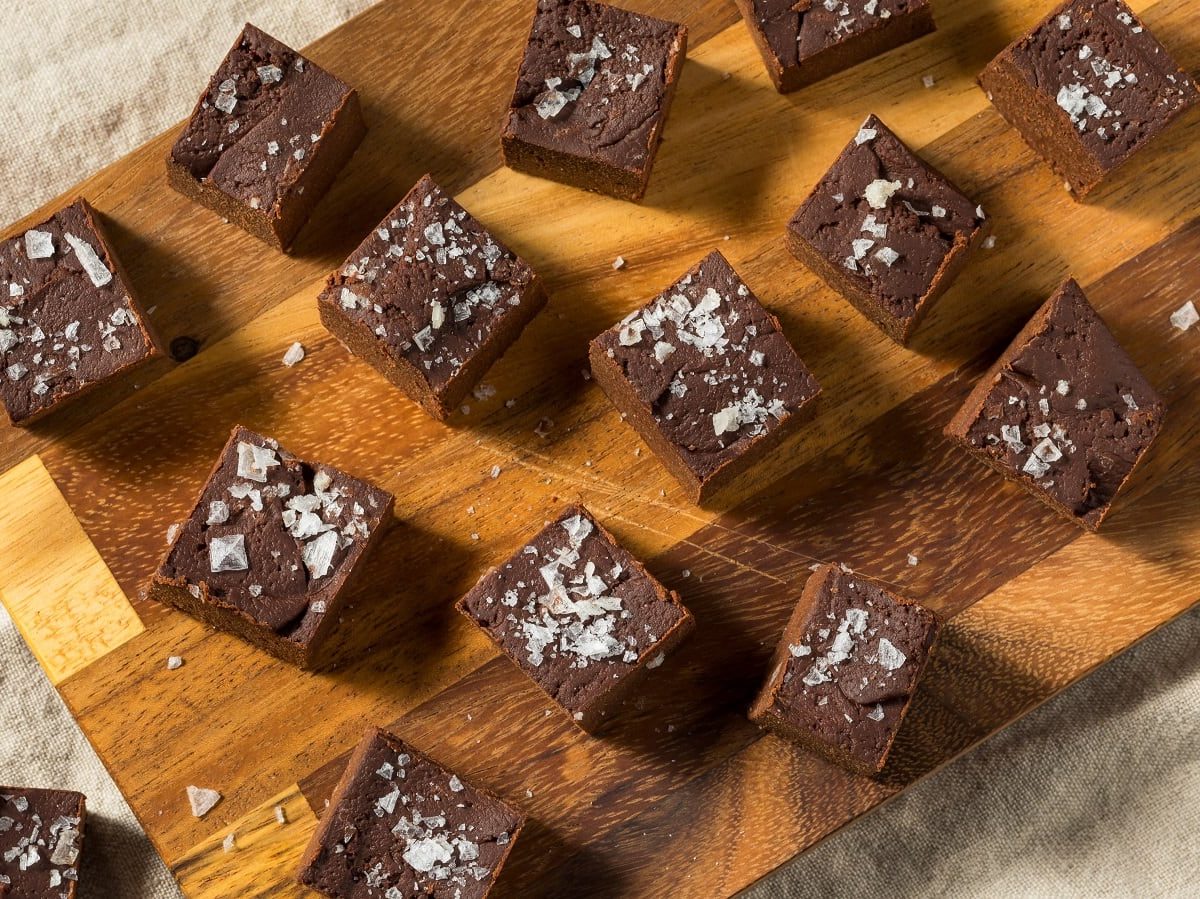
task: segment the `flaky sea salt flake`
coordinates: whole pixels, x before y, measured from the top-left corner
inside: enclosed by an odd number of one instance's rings
[[[879,665],[890,672],[898,669],[904,665],[906,661],[906,655],[886,638],[880,638],[878,652]]]
[[[302,551],[302,560],[312,577],[318,579],[327,575],[331,568],[334,555],[338,547],[338,532],[330,530],[323,533],[305,544]]]
[[[238,571],[249,570],[244,534],[233,534],[224,536],[214,537],[210,540],[209,549],[210,570],[214,573],[226,571]]]
[[[1194,302],[1189,300],[1171,314],[1170,319],[1171,324],[1180,331],[1187,331],[1200,320],[1200,312],[1198,312]]]
[[[112,281],[112,273],[107,267],[91,245],[87,242],[66,231],[64,237],[75,253],[78,260],[88,275],[94,286],[99,287],[105,286]]]
[[[293,367],[305,358],[305,350],[300,342],[294,342],[287,350],[282,359],[282,364],[286,367]]]
[[[26,253],[29,259],[40,259],[52,257],[54,253],[53,237],[51,233],[30,228],[24,235]]]
[[[902,186],[901,181],[891,181],[884,179],[876,179],[866,186],[864,193],[864,197],[872,209],[882,209],[886,208],[891,198]]]
[[[197,818],[202,818],[222,799],[222,795],[216,790],[189,785],[186,789],[187,794],[193,816]]]

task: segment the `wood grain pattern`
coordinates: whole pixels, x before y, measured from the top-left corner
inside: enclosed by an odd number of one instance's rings
[[[293,786],[231,824],[225,831],[213,835],[200,843],[178,861],[172,870],[185,894],[191,899],[228,899],[230,882],[240,883],[238,899],[254,899],[258,897],[302,897],[308,892],[293,881],[295,846],[306,844],[317,827],[318,818],[309,808],[298,788]],[[247,871],[256,872],[253,880],[246,876]],[[230,837],[233,844],[225,848]]]
[[[84,531],[39,457],[35,455],[0,475],[0,547],[0,598],[52,683],[56,685],[143,631],[141,621]]]
[[[942,3],[937,34],[790,97],[776,95],[730,2],[627,4],[688,21],[693,40],[646,203],[637,207],[497,169],[496,133],[530,11],[526,0],[492,3],[485,18],[449,14],[441,33],[413,28],[426,8],[392,0],[317,43],[312,56],[361,89],[373,131],[289,258],[271,252],[166,190],[161,161],[169,136],[85,182],[84,191],[116,223],[116,242],[166,337],[189,334],[202,342],[194,360],[148,371],[137,392],[105,394],[30,434],[0,433],[0,468],[38,452],[77,520],[125,593],[133,597],[161,556],[165,527],[188,509],[229,428],[237,421],[277,437],[292,450],[374,480],[397,495],[398,526],[386,538],[355,598],[332,669],[305,675],[175,613],[135,599],[145,629],[63,681],[61,692],[189,895],[294,896],[288,880],[314,818],[272,830],[274,796],[320,811],[347,751],[367,723],[393,724],[407,739],[530,812],[534,819],[504,872],[508,895],[713,895],[733,892],[944,763],[1200,599],[1196,519],[1200,333],[1172,331],[1167,315],[1200,289],[1198,120],[1186,120],[1088,206],[1080,206],[988,106],[972,80],[985,61],[1044,12],[1044,0]],[[827,392],[821,415],[767,463],[705,508],[693,507],[582,372],[588,339],[669,283],[718,245],[783,325]],[[552,302],[487,378],[498,391],[445,424],[433,422],[320,329],[314,301],[323,277],[426,168],[546,277]],[[985,365],[1067,272],[1073,273],[1170,406],[1165,432],[1100,537],[1088,537],[944,442],[939,430]],[[565,502],[585,500],[697,615],[698,633],[654,675],[605,739],[585,738],[451,609],[456,598]],[[884,778],[850,777],[756,730],[743,715],[811,562],[842,560],[955,617]],[[893,344],[787,255],[781,234],[789,214],[872,110],[987,208],[996,221],[997,247],[976,258],[906,350]],[[1200,25],[1186,0],[1133,4],[1190,67],[1200,63]],[[182,791],[189,782],[220,788],[227,798],[202,821],[191,818]],[[309,350],[295,369],[278,361],[294,339]],[[233,854],[220,847],[230,829],[247,834]],[[165,655],[183,655],[185,668],[167,673]]]

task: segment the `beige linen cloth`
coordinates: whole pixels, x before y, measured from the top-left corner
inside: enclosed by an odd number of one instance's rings
[[[749,897],[932,896],[1199,896],[1200,877],[1200,614],[1195,611],[881,810],[877,810],[748,891]],[[303,45],[370,5],[370,0],[154,0],[150,1],[10,0],[0,10],[0,57],[6,68],[0,83],[0,222],[12,221],[186,116],[203,83],[244,21],[251,20],[292,45]],[[179,893],[116,789],[0,607],[0,783],[50,785],[84,791],[93,813],[81,895],[88,898],[167,899]]]

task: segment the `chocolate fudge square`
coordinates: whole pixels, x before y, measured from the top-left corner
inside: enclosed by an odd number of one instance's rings
[[[1122,0],[1074,0],[1060,5],[1028,34],[1014,42],[992,61],[980,75],[979,82],[998,111],[1067,184],[1077,198],[1083,198],[1117,168],[1195,104],[1200,96],[1196,84]]]
[[[85,826],[85,797],[80,793],[62,790],[20,788],[0,786],[0,897],[7,894],[16,899],[76,899],[79,880],[79,864]]]
[[[323,644],[334,630],[355,577],[392,518],[393,497],[384,490],[328,466],[298,460],[275,441],[238,426],[234,430],[187,521],[170,528],[168,553],[150,582],[148,597],[175,607],[213,627],[235,635],[288,662],[306,668],[313,666]]]
[[[643,198],[686,52],[687,29],[682,25],[645,16],[592,0],[538,0],[537,9],[501,140],[505,163],[513,169],[623,199],[638,200]]]
[[[857,773],[874,774],[883,769],[928,660],[939,626],[935,613],[839,566],[822,565],[809,578],[776,651],[769,679],[753,705],[749,716],[755,723]]]
[[[891,338],[904,345],[938,298],[956,278],[990,226],[983,211],[942,174],[919,158],[881,121],[872,114],[792,218],[786,231],[789,250],[834,290],[846,298]]]
[[[0,244],[0,400],[11,423],[22,427],[161,353],[144,311],[134,296],[129,280],[112,250],[97,213],[81,198],[44,222]]]
[[[306,58],[248,23],[206,88],[170,154],[167,165],[170,184],[188,198],[211,209],[262,240],[286,251],[314,208],[355,151],[366,132],[357,92]]]
[[[482,629],[503,652],[585,730],[593,732],[608,721],[646,673],[658,667],[694,627],[694,619],[674,592],[665,588],[581,506],[569,507],[502,565],[488,571],[458,604],[458,609]]]
[[[934,31],[936,27],[929,0],[737,0],[737,5],[777,89],[786,93],[816,82]]]
[[[763,457],[812,414],[820,388],[782,332],[779,320],[765,309],[720,253],[714,251],[656,299],[592,341],[589,353],[593,375],[607,395],[696,502],[703,501]]]
[[[1074,280],[1068,280],[1036,314],[976,386],[946,429],[946,435],[1011,480],[1088,530],[1098,530],[1117,494],[1160,431],[1165,413],[1164,403],[1114,337]]]
[[[297,881],[335,899],[385,899],[425,896],[465,899],[481,899],[489,893],[525,822],[525,815],[490,793],[467,782],[387,732],[370,727],[358,745],[303,856]]]
[[[329,278],[318,302],[322,322],[353,354],[364,359],[438,420],[448,417],[548,301],[542,282],[527,263],[502,244],[426,175],[357,248],[341,269]]]

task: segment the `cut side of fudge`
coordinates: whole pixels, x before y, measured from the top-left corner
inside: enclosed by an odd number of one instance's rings
[[[135,297],[125,271],[114,254],[96,212],[80,198],[48,220],[0,244],[0,400],[11,423],[25,426],[111,379],[161,354],[147,317]]]
[[[737,0],[737,5],[777,89],[782,92],[790,92],[828,77],[934,31],[936,27],[929,0]]]
[[[592,732],[608,721],[647,672],[657,668],[694,627],[694,620],[675,592],[666,589],[581,506],[571,506],[502,565],[488,571],[458,604],[459,610],[480,627],[505,654],[584,729]]]
[[[697,503],[703,501],[763,457],[812,414],[820,388],[783,333],[778,319],[766,310],[719,252],[712,253],[654,300],[590,342],[589,353],[593,375],[610,399]]]
[[[266,242],[286,251],[313,209],[356,150],[366,131],[357,93],[346,84],[258,28],[248,23],[199,99],[188,123],[172,148],[167,165],[170,185],[192,200],[211,209]]]
[[[0,896],[8,895],[15,899],[76,899],[79,882],[79,862],[83,847],[86,798],[76,791],[20,788],[0,786]]]
[[[426,175],[360,245],[339,271],[330,276],[318,302],[322,323],[355,355],[364,359],[439,421],[454,411],[548,301],[541,281],[525,261],[502,244]]]
[[[1071,0],[1060,5],[1028,33],[1000,53],[982,72],[978,81],[997,110],[1066,183],[1076,197],[1082,199],[1116,169],[1200,100],[1198,86],[1123,0]]]
[[[783,635],[772,664],[772,672],[749,713],[752,721],[857,773],[874,774],[883,769],[928,660],[940,624],[935,613],[837,565],[823,565],[810,576]]]
[[[592,0],[538,0],[537,9],[502,136],[505,163],[513,169],[623,199],[638,200],[644,195],[686,53],[687,29],[682,25],[656,19]]]
[[[462,899],[482,899],[490,892],[525,822],[525,815],[495,796],[456,775],[390,733],[370,727],[356,749],[302,858],[298,882],[334,899],[392,899],[429,896]]]
[[[295,665],[312,668],[324,643],[335,629],[353,580],[392,519],[393,497],[384,490],[328,466],[299,460],[268,438],[241,427],[235,428],[188,519],[169,530],[167,555],[149,584],[148,598],[179,609],[220,630],[231,633]]]
[[[929,310],[956,278],[990,226],[984,212],[943,175],[912,152],[883,122],[872,114],[798,210],[787,227],[787,243],[794,255],[898,343],[906,343]]]
[[[1161,429],[1165,412],[1164,403],[1088,302],[1077,282],[1069,279],[1034,316],[978,384],[947,427],[946,435],[996,470],[1086,529],[1095,531],[1107,515],[1116,496]]]

